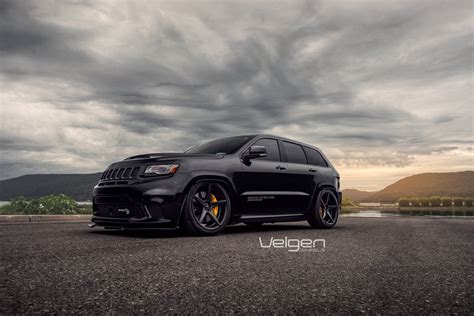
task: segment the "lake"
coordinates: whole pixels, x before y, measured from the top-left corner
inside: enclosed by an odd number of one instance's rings
[[[441,211],[425,210],[421,210],[405,211],[407,210],[400,211],[396,210],[390,211],[383,211],[367,209],[368,210],[361,210],[357,212],[343,213],[342,216],[361,217],[383,217],[406,216],[447,216],[470,217],[474,217],[474,211],[460,208],[458,209],[449,210]]]

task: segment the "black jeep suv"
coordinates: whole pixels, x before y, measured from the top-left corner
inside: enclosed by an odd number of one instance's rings
[[[269,135],[248,135],[224,138],[208,142],[182,153],[159,153],[134,156],[110,165],[103,173],[93,192],[93,215],[92,220],[95,224],[109,228],[146,227],[181,227],[194,234],[203,235],[219,233],[229,224],[242,222],[249,225],[259,225],[266,222],[297,221],[306,220],[314,228],[332,228],[336,224],[340,209],[341,195],[339,183],[339,174],[318,148],[285,138]]]

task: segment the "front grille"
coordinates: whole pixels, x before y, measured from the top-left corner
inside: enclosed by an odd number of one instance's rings
[[[126,169],[123,175],[124,178],[128,178],[129,177],[131,172],[131,168],[126,168]]]
[[[127,168],[114,168],[108,169],[104,171],[101,177],[101,180],[126,180],[133,179],[137,178],[138,175],[140,170],[140,167],[131,167]]]
[[[131,178],[135,178],[137,175],[139,171],[139,168],[134,168],[130,176]]]

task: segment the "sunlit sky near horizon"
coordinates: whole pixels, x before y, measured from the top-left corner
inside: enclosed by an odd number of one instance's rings
[[[102,171],[108,163],[139,153],[181,151],[206,140],[239,134],[272,133],[310,143],[321,148],[341,173],[343,188],[377,190],[405,176],[425,172],[448,172],[474,169],[473,136],[474,67],[473,63],[474,17],[472,1],[329,1],[0,1],[0,179],[35,173],[85,173]]]

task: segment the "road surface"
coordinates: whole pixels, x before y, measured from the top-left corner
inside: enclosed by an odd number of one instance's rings
[[[474,310],[473,284],[473,263],[474,219],[410,217],[390,218],[359,218],[343,217],[334,230],[311,230],[305,223],[270,225],[257,229],[241,225],[228,228],[224,234],[216,237],[185,237],[174,231],[109,232],[99,228],[89,229],[85,223],[0,224],[0,314],[19,313],[184,313],[387,313],[453,313],[472,314]],[[325,249],[319,241],[315,243],[316,248],[297,252],[292,248],[261,248],[260,239],[266,247],[272,239],[291,239],[325,239]]]

